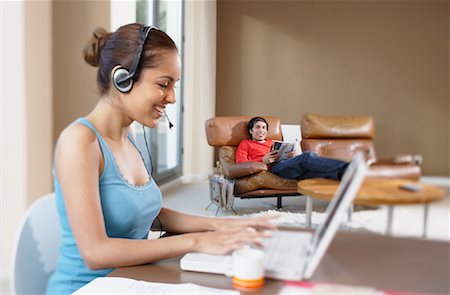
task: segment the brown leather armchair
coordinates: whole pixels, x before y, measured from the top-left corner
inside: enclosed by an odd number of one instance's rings
[[[419,163],[414,163],[414,156],[404,155],[383,159],[377,161],[373,140],[375,131],[373,118],[369,116],[335,116],[312,114],[304,114],[301,118],[301,127],[302,137],[301,146],[303,151],[312,151],[321,156],[350,161],[356,151],[361,150],[366,153],[370,167],[368,176],[374,177],[402,178],[407,179],[418,180],[421,175],[421,171]]]
[[[224,116],[208,119],[205,124],[205,127],[208,145],[218,148],[218,155],[224,176],[235,181],[234,193],[235,197],[244,198],[256,198],[277,197],[277,208],[282,208],[282,197],[287,196],[295,196],[300,195],[297,191],[297,181],[285,179],[269,172],[265,164],[258,162],[235,163],[235,152],[237,147],[242,140],[250,138],[247,128],[247,123],[253,117],[247,116]],[[267,139],[276,140],[282,140],[281,125],[279,118],[273,117],[265,117],[269,125]]]

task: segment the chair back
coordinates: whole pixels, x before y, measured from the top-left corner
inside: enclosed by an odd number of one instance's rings
[[[368,116],[335,116],[312,114],[305,114],[301,116],[300,126],[301,124],[302,139],[301,143],[302,151],[311,151],[321,156],[326,157],[340,159],[349,162],[357,151],[363,151],[368,153],[368,160],[372,162],[376,160],[376,156],[373,144],[374,130],[374,122],[372,117]]]
[[[209,119],[205,122],[205,127],[208,144],[215,147],[226,146],[238,146],[243,139],[251,139],[247,129],[247,125],[252,116],[220,116]],[[269,126],[267,137],[267,139],[274,140],[282,140],[282,136],[280,119],[276,117],[270,117],[263,117],[268,122]]]
[[[54,193],[50,193],[36,200],[28,209],[22,219],[15,238],[13,250],[11,289],[13,294],[44,294],[46,289],[48,279],[55,269],[59,251],[60,239],[60,226],[57,213]]]

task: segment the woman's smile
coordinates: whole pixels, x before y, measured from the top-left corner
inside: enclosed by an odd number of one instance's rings
[[[160,106],[155,105],[153,108],[154,108],[159,115],[160,116],[164,116],[165,110],[165,108]]]

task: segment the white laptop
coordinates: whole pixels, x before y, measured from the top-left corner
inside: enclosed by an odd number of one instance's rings
[[[271,278],[286,280],[306,280],[311,277],[325,253],[335,234],[346,212],[349,208],[364,179],[366,173],[367,167],[362,153],[357,153],[351,162],[346,171],[334,196],[328,206],[325,213],[325,219],[316,229],[313,233],[309,232],[304,232],[284,230],[272,231],[272,237],[268,238],[263,241],[263,249],[265,253],[265,276]],[[180,264],[181,269],[191,271],[225,274],[229,273],[231,268],[230,255],[215,255],[199,253],[188,253],[181,259]]]

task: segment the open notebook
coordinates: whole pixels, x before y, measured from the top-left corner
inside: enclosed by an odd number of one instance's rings
[[[271,278],[287,280],[296,280],[309,279],[313,274],[323,256],[332,240],[345,214],[356,195],[364,179],[366,173],[367,167],[362,153],[357,153],[348,167],[346,172],[343,177],[337,190],[326,210],[326,218],[316,229],[313,233],[309,232],[292,231],[286,230],[273,231],[272,236],[263,242],[263,247],[265,254],[265,276]],[[197,253],[188,253],[180,260],[180,266],[183,270],[224,274],[230,273],[231,261],[230,255],[216,255]]]

